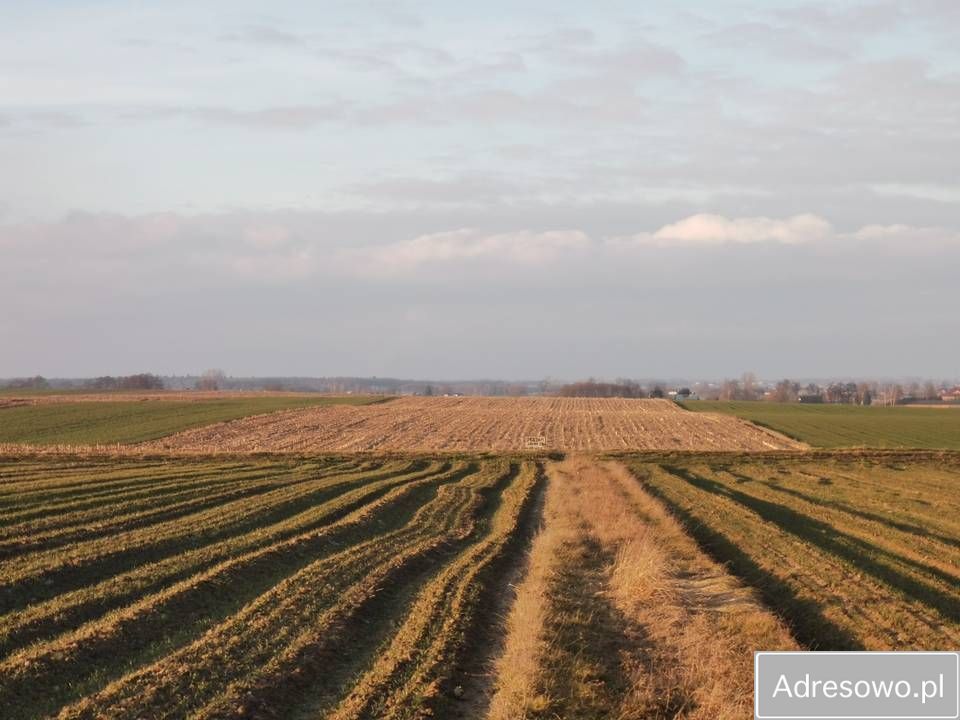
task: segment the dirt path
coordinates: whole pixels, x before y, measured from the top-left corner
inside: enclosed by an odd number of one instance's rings
[[[535,539],[530,554],[530,569],[521,585],[509,620],[504,652],[497,665],[497,688],[488,717],[492,720],[512,718],[737,718],[750,716],[752,701],[752,654],[754,649],[788,649],[797,647],[785,628],[744,586],[704,555],[658,502],[645,493],[623,465],[581,457],[549,465],[543,529]]]

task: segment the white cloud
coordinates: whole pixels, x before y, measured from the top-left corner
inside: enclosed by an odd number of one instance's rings
[[[529,230],[492,234],[468,228],[451,231],[427,234],[408,240],[364,249],[359,255],[363,260],[372,262],[377,270],[407,270],[430,264],[464,261],[492,260],[524,264],[537,264],[551,261],[563,255],[588,249],[592,244],[590,239],[584,232],[577,230],[563,230],[539,232]]]
[[[889,252],[893,252],[899,255],[934,256],[948,247],[960,247],[960,232],[937,227],[918,227],[902,224],[886,225],[874,224],[862,227],[854,232],[840,236],[842,240],[852,243],[868,244],[873,247],[882,247]]]
[[[394,281],[400,284],[417,283],[441,268],[467,284],[488,282],[491,271],[502,278],[526,276],[541,268],[555,274],[589,272],[612,276],[667,259],[672,249],[705,248],[719,262],[732,247],[805,245],[815,248],[817,256],[847,253],[859,247],[898,257],[933,257],[960,247],[960,232],[944,228],[873,224],[846,232],[835,231],[827,220],[815,215],[798,215],[782,219],[701,214],[689,216],[655,230],[611,238],[585,229],[544,230],[524,228],[504,232],[467,228],[413,235],[385,217],[369,233],[346,236],[330,215],[280,212],[269,214],[182,215],[171,213],[137,216],[74,214],[54,223],[0,224],[0,274],[9,284],[15,281],[47,287],[69,283],[100,288],[106,291],[162,289],[211,285],[219,287],[294,286],[315,282]],[[16,292],[0,298],[13,303]]]
[[[764,243],[795,244],[820,241],[832,235],[832,228],[829,222],[815,215],[804,214],[782,219],[763,217],[730,218],[720,215],[703,213],[691,216],[674,223],[666,225],[654,232],[642,232],[629,237],[616,239],[616,245],[645,245],[662,246],[748,244]]]

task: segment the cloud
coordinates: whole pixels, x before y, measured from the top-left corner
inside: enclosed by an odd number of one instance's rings
[[[695,214],[654,230],[610,237],[582,228],[495,230],[473,227],[408,235],[403,214],[382,217],[362,231],[348,229],[360,221],[324,213],[289,212],[192,215],[169,213],[138,216],[75,214],[53,223],[0,224],[0,286],[6,285],[7,298],[0,292],[0,301],[16,302],[18,286],[30,286],[40,293],[51,287],[82,288],[78,296],[131,292],[176,293],[183,288],[301,287],[318,282],[335,286],[354,283],[371,288],[396,284],[409,287],[444,277],[462,280],[464,290],[483,287],[494,274],[500,286],[516,281],[562,284],[565,277],[616,277],[689,253],[691,248],[716,260],[737,257],[760,245],[808,247],[820,258],[859,251],[913,259],[941,256],[960,250],[960,233],[942,228],[878,223],[839,233],[824,218],[808,214],[781,219]],[[757,263],[770,254],[756,253]]]
[[[280,106],[250,111],[239,111],[226,108],[199,108],[186,111],[187,114],[212,124],[221,124],[262,129],[297,130],[311,129],[321,124],[341,121],[345,119],[346,108],[339,104],[323,105]]]
[[[725,27],[701,36],[704,40],[719,47],[728,48],[740,53],[747,49],[757,50],[772,58],[813,63],[833,62],[850,58],[850,51],[842,46],[837,47],[826,44],[795,27],[783,27],[760,22],[746,22]]]
[[[652,233],[643,232],[621,240],[621,244],[665,246],[684,245],[712,245],[768,243],[783,244],[796,244],[819,241],[831,236],[832,228],[829,222],[815,215],[803,214],[780,220],[766,217],[729,218],[714,214],[698,214],[664,226]]]
[[[811,3],[775,10],[773,14],[782,21],[794,26],[802,26],[819,35],[826,33],[835,33],[849,41],[851,36],[867,35],[895,29],[910,19],[911,14],[898,2],[875,2],[868,5],[861,5],[845,8],[838,8],[830,4],[822,3]]]
[[[297,46],[303,44],[307,38],[300,35],[265,25],[251,25],[243,28],[239,31],[225,34],[220,37],[220,41],[259,45],[281,47]]]
[[[586,224],[546,225],[525,227],[499,216],[466,228],[432,231],[457,215],[292,212],[130,216],[77,214],[52,223],[0,224],[0,306],[21,308],[23,312],[0,314],[6,353],[0,353],[0,375],[103,374],[119,367],[181,373],[186,368],[250,363],[256,373],[541,376],[545,374],[723,374],[741,370],[744,356],[772,374],[804,373],[945,372],[959,347],[955,335],[960,234],[956,230],[878,223],[840,231],[816,215],[768,218],[694,214],[663,225],[634,210],[631,222],[641,231],[623,241]],[[901,341],[889,346],[891,326]]]
[[[409,271],[427,265],[485,261],[526,265],[537,265],[555,260],[562,256],[589,249],[593,242],[584,232],[577,230],[562,230],[538,232],[529,230],[494,234],[484,233],[478,230],[465,228],[453,231],[427,234],[408,240],[364,249],[359,256],[372,263],[375,270],[393,272]]]

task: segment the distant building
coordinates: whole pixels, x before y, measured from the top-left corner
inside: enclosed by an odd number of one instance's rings
[[[683,402],[689,400],[700,400],[699,396],[688,388],[682,388],[671,394],[676,402]]]
[[[799,403],[810,404],[814,404],[823,403],[823,398],[822,394],[816,393],[802,393],[798,395],[797,400]]]
[[[945,402],[956,402],[960,403],[960,387],[957,387],[945,392],[941,396],[941,400]]]

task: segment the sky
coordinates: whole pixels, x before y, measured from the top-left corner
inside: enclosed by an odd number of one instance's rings
[[[750,370],[764,377],[960,377],[960,4],[952,0],[853,2],[500,2],[331,2],[0,0],[0,377],[198,372],[216,366],[233,375],[352,375],[447,379],[731,377]]]

